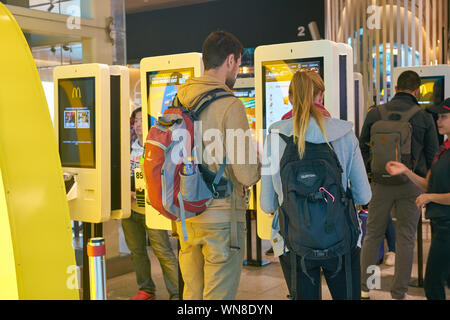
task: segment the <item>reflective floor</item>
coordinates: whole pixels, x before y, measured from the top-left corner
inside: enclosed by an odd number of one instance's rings
[[[264,261],[268,261],[271,263],[263,267],[258,267],[244,266],[242,272],[240,283],[236,299],[241,300],[285,300],[288,293],[286,285],[278,258],[265,255],[266,250],[270,248],[270,241],[262,241],[262,257]],[[108,279],[107,282],[107,296],[109,300],[126,300],[135,295],[138,289],[134,272]],[[371,300],[391,300],[390,289],[393,278],[394,270],[394,266],[387,266],[381,263],[381,290],[371,290]],[[149,246],[148,250],[151,261],[152,272],[152,276],[157,288],[156,295],[156,300],[165,300],[169,298],[162,276],[161,268],[157,259]],[[424,271],[431,237],[428,225],[424,225],[423,236],[423,247]],[[423,288],[410,286],[408,294],[412,300],[426,300]],[[412,280],[416,280],[418,272],[417,255],[417,246],[416,244],[414,259],[414,264],[412,272]],[[322,285],[322,299],[326,301],[332,299],[323,278]],[[447,300],[450,300],[450,291],[447,287]],[[172,239],[173,248],[177,248],[176,241]],[[256,258],[255,248],[252,258]]]

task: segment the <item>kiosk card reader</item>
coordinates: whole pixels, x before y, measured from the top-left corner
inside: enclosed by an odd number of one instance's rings
[[[142,115],[149,114],[152,123],[148,123],[148,117],[142,116],[143,140],[145,142],[149,129],[154,122],[171,104],[179,86],[192,77],[197,77],[203,75],[203,68],[202,55],[198,53],[181,54],[143,58],[140,64],[141,82]],[[146,202],[146,224],[148,228],[167,230],[172,230],[172,221],[162,215]]]
[[[333,117],[351,121],[354,117],[353,56],[351,47],[345,44],[339,44],[325,40],[270,45],[257,47],[255,51],[255,80],[256,102],[256,130],[266,130],[275,122],[280,120],[284,114],[292,110],[288,95],[289,85],[294,73],[300,70],[309,70],[319,73],[324,80],[326,91],[325,89],[324,105]],[[264,213],[258,205],[258,234],[260,238],[270,240],[272,216]],[[257,197],[260,197],[260,182],[257,186]]]

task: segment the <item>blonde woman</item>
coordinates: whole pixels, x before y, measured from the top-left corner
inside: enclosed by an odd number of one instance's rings
[[[342,171],[334,175],[339,177],[333,189],[325,190],[324,185],[317,190],[312,187],[316,185],[315,174],[320,175],[319,171],[310,172],[295,168],[299,185],[312,186],[308,196],[314,199],[314,204],[307,202],[294,210],[300,216],[299,223],[314,224],[315,218],[321,213],[310,208],[330,208],[341,203],[336,198],[340,191],[347,192],[348,183],[351,183],[351,196],[357,204],[367,204],[372,196],[357,138],[352,130],[352,123],[325,117],[321,109],[315,106],[314,82],[307,73],[297,72],[290,83],[289,98],[293,108],[293,117],[275,123],[271,126],[265,143],[260,202],[263,210],[267,213],[273,213],[279,210],[281,239],[288,239],[281,258],[290,261],[290,269],[285,272],[285,279],[291,283],[290,290],[295,299],[308,300],[319,299],[320,272],[322,268],[333,299],[360,299],[360,268],[358,239],[354,239],[349,259],[345,262],[342,257],[327,258],[327,254],[320,250],[315,250],[320,254],[324,254],[323,259],[315,260],[298,254],[291,232],[286,238],[287,225],[294,228],[298,226],[292,226],[293,212],[286,212],[287,198],[291,202],[295,202],[299,199],[293,199],[299,190],[292,191],[285,173],[287,152],[291,152],[290,156],[302,160],[309,159],[313,153],[308,151],[320,146],[321,150],[326,150],[332,159],[333,155],[336,167],[340,167]],[[355,213],[349,220],[354,222],[357,218]],[[285,248],[294,248],[294,255]],[[290,216],[290,225],[286,221],[286,216]],[[281,168],[277,172],[269,168]],[[349,273],[352,280],[348,283]],[[309,209],[303,210],[307,204]],[[358,233],[352,237],[358,238]],[[293,148],[295,155],[291,155]]]

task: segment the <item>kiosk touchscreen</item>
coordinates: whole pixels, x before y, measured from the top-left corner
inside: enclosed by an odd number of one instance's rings
[[[417,72],[421,79],[420,93],[418,99],[419,104],[426,109],[427,108],[442,103],[446,98],[450,97],[450,65],[436,65],[434,66],[401,67],[394,69],[394,80],[396,85],[399,75],[405,71],[410,70]],[[436,128],[440,144],[444,141],[445,137],[439,134],[438,130]],[[434,120],[437,120],[437,115],[432,114]]]
[[[325,89],[324,105],[334,118],[352,119],[354,115],[353,80],[353,56],[351,47],[344,44],[339,44],[326,40],[311,41],[270,45],[257,47],[255,51],[255,80],[256,102],[256,130],[266,130],[275,122],[281,120],[284,114],[292,110],[288,96],[289,84],[295,72],[303,70],[309,70],[319,73],[324,80],[326,91]],[[258,236],[262,239],[270,239],[272,216],[264,213],[258,205]],[[260,184],[257,184],[257,197],[260,197]],[[264,164],[263,167],[271,164]]]
[[[256,132],[256,118],[255,95],[254,78],[238,78],[235,83],[233,90],[234,95],[242,102],[246,110],[247,118],[249,123],[249,127],[252,131],[252,136],[255,141],[257,137]],[[250,192],[247,194],[248,198],[248,209],[252,210],[256,209],[256,205],[253,194],[250,188]]]
[[[142,113],[150,115],[151,123],[148,123],[148,117],[144,116],[142,122],[144,141],[145,141],[149,128],[153,123],[171,104],[179,87],[189,79],[193,77],[197,77],[203,74],[203,68],[202,55],[198,53],[181,54],[143,58],[140,63],[141,83]],[[147,203],[145,203],[146,220],[146,224],[149,228],[167,230],[172,230],[172,221],[162,215]],[[141,185],[137,181],[135,185]]]
[[[251,130],[256,130],[256,116],[255,99],[255,95],[254,78],[238,78],[234,86],[233,90],[234,94],[238,99],[242,101],[246,110],[247,116],[249,122],[249,126]]]
[[[363,78],[362,74],[354,72],[354,95],[355,106],[354,111],[355,109],[354,121],[355,133],[357,137],[359,137],[367,112],[367,108],[365,107],[364,92]]]
[[[111,163],[111,219],[121,219],[128,218],[131,213],[130,191],[131,187],[130,178],[130,141],[129,98],[130,87],[129,72],[129,68],[122,66],[110,66],[110,79],[111,123],[110,127]]]
[[[450,65],[437,65],[435,66],[398,67],[394,69],[394,82],[396,85],[399,75],[405,71],[410,70],[414,71],[418,73],[422,81],[420,89],[420,95],[418,98],[419,104],[426,108],[442,103],[447,97],[450,97]]]
[[[64,174],[73,175],[75,179],[74,188],[78,188],[76,198],[68,202],[72,220],[93,223],[98,223],[108,220],[111,214],[111,204],[110,129],[110,73],[108,65],[96,64],[59,66],[54,69],[55,101],[55,132],[57,137],[59,153]]]

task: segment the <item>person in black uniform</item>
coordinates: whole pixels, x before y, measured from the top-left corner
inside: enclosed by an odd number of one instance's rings
[[[426,206],[426,218],[431,220],[432,235],[432,239],[427,262],[424,285],[425,293],[428,300],[445,300],[445,282],[450,288],[450,150],[450,141],[448,138],[440,147],[430,171],[425,179],[415,174],[401,163],[395,162],[388,162],[385,169],[392,175],[405,174],[409,179],[426,192],[416,199],[416,203],[419,208]],[[450,97],[440,105],[429,108],[431,112],[438,114],[437,124],[438,128],[440,134],[450,136]]]

